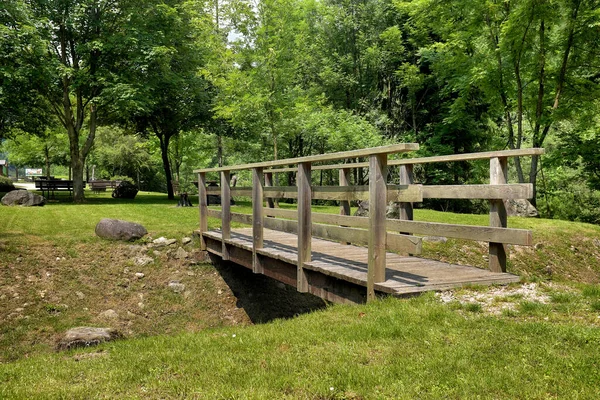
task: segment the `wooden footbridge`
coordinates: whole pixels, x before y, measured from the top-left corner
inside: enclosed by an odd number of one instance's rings
[[[507,244],[532,246],[531,231],[507,228],[507,216],[503,199],[530,199],[533,193],[531,184],[507,184],[507,158],[544,154],[542,149],[525,149],[419,158],[388,159],[394,154],[418,150],[418,144],[409,143],[298,158],[196,170],[199,176],[200,246],[214,258],[232,262],[295,287],[301,292],[308,292],[334,302],[362,302],[373,299],[379,294],[405,295],[432,290],[440,290],[472,284],[503,284],[519,281],[518,277],[506,272]],[[426,198],[490,200],[490,226],[473,226],[413,221],[413,204]],[[456,162],[480,159],[490,159],[490,184],[428,186],[413,183],[413,167],[418,164]],[[455,265],[418,257],[422,249],[422,235],[444,236],[489,243],[489,269]],[[339,186],[316,186],[311,179],[311,171],[339,169]],[[340,202],[340,215],[314,213],[311,209],[312,199],[335,200]],[[253,187],[230,187],[231,171],[251,170]],[[252,215],[231,212],[230,198],[239,196],[252,198]],[[350,217],[350,203],[354,200],[369,200],[369,217]],[[296,174],[296,186],[273,186],[273,173],[292,172]],[[352,169],[368,167],[368,185],[350,185]],[[297,210],[274,208],[274,199],[297,198]],[[400,219],[386,219],[386,208],[389,202],[398,203]],[[208,209],[207,198],[209,194],[221,196],[221,210]],[[399,166],[399,180],[396,184],[388,183],[388,166]],[[221,187],[207,187],[207,174],[219,173]],[[208,231],[208,217],[221,219],[221,229]],[[337,164],[331,162],[361,158],[369,161]],[[247,228],[231,229],[231,221],[252,226]]]

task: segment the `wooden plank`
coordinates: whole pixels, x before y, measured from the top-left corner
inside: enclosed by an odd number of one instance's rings
[[[252,168],[252,179],[253,183],[252,192],[252,208],[253,212],[252,217],[252,230],[253,240],[252,253],[253,251],[252,259],[253,273],[264,273],[264,267],[257,254],[257,249],[263,248],[264,233],[263,232],[264,223],[263,200],[263,172],[261,168]]]
[[[311,183],[311,166],[310,162],[303,162],[298,165],[297,183],[298,187],[298,247],[297,286],[299,292],[308,292],[308,282],[307,277],[303,269],[304,263],[311,262],[311,252],[312,240],[311,227],[312,223],[311,218],[311,200],[312,196]]]
[[[493,272],[506,272],[507,250],[505,244],[494,242],[489,242],[489,269]],[[507,158],[490,158],[490,187],[507,184],[508,175]],[[507,228],[507,214],[506,209],[502,200],[490,200],[490,226]]]
[[[264,176],[265,182],[264,186],[268,187],[273,186],[273,174],[271,173],[265,173]],[[273,198],[269,197],[266,198],[268,208],[274,208],[275,204]]]
[[[206,173],[199,173],[198,175],[199,201],[199,214],[200,246],[201,250],[206,251],[206,243],[204,239],[203,233],[208,231],[208,209],[206,189]]]
[[[296,220],[298,215],[297,210],[291,210],[278,208],[276,209],[266,209],[264,212],[266,216],[281,218],[285,218],[292,219]]]
[[[416,143],[402,143],[398,144],[377,147],[354,150],[340,152],[286,159],[256,163],[238,165],[215,168],[202,169],[194,170],[194,172],[211,172],[230,171],[255,168],[265,168],[281,166],[286,166],[292,164],[332,161],[347,158],[353,158],[384,154],[398,153],[418,150],[420,146]]]
[[[286,220],[274,218],[265,218],[263,222],[264,222],[264,227],[273,230],[293,234],[297,234],[298,230],[298,222],[291,220]]]
[[[234,197],[252,197],[252,192],[253,188],[251,187],[240,187],[236,188],[231,188],[231,196]]]
[[[231,213],[230,216],[232,222],[234,222],[251,225],[253,224],[253,216],[248,214],[238,213]]]
[[[231,229],[230,194],[230,172],[226,170],[221,171],[221,225],[223,244],[222,256],[223,260],[229,260],[229,252],[225,240],[230,238]]]
[[[385,281],[386,245],[386,229],[385,225],[387,200],[386,188],[387,164],[387,154],[381,155],[371,155],[369,158],[369,202],[370,206],[368,251],[369,255],[367,287],[367,301],[375,300],[374,284]]]
[[[404,234],[396,234],[387,232],[386,237],[386,249],[393,251],[399,252],[403,254],[422,254],[422,240],[421,238]]]
[[[397,160],[388,160],[388,166],[408,165],[434,163],[480,160],[489,159],[496,157],[515,157],[539,155],[543,155],[545,152],[543,148],[529,148],[527,149],[522,149],[495,151],[474,153],[457,154],[440,156],[413,158],[408,158]],[[369,162],[362,162],[360,163],[351,163],[313,166],[312,170],[324,170],[348,168],[369,168]],[[269,169],[268,172],[293,172],[298,169],[291,167],[289,168]]]
[[[406,232],[422,235],[431,235],[487,242],[493,242],[517,245],[531,246],[533,243],[531,231],[519,229],[515,229],[492,227],[460,225],[415,221],[407,221],[387,219],[386,224],[388,230]]]
[[[422,191],[423,198],[456,199],[528,199],[532,197],[533,193],[533,188],[532,184],[495,184],[493,185],[439,185],[423,186]]]
[[[350,201],[357,200],[369,200],[369,188],[365,185],[360,186],[348,186],[344,187],[334,186],[315,186],[311,188],[312,192],[312,198],[322,200]],[[388,192],[387,201],[394,201],[421,202],[423,198],[422,191],[422,185],[389,185]],[[265,196],[277,198],[289,198],[293,199],[298,197],[298,188],[289,186],[287,187],[264,187]]]

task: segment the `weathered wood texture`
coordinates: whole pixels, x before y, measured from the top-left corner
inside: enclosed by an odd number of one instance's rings
[[[264,186],[263,181],[263,172],[261,168],[252,168],[252,175],[253,186],[252,195],[252,206],[253,212],[252,216],[253,236],[253,257],[252,264],[254,273],[263,273],[264,269],[262,264],[262,260],[258,257],[257,250],[263,248],[263,235],[264,223],[263,200],[263,190]]]
[[[507,249],[503,243],[489,242],[489,269],[494,272],[506,272]],[[490,159],[490,187],[497,185],[503,185],[507,183],[508,173],[507,162],[507,158],[503,157],[498,157]],[[503,200],[490,200],[490,227],[507,228],[507,213]]]
[[[215,168],[211,168],[194,170],[194,172],[218,172],[226,170],[230,171],[257,168],[267,168],[295,164],[332,161],[347,158],[351,158],[364,157],[376,154],[387,154],[414,151],[419,149],[418,143],[401,143],[392,145],[333,153],[301,157],[300,158],[286,159],[256,163],[238,165]]]
[[[265,173],[264,176],[264,182],[265,180],[264,186],[266,187],[270,187],[274,186],[273,183],[273,174],[271,173]],[[269,197],[266,198],[268,208],[274,208],[275,204],[273,198]]]
[[[207,205],[206,182],[206,173],[199,173],[198,175],[199,201],[199,227],[201,233],[208,231],[208,210]],[[204,241],[202,234],[200,234],[200,246],[202,251],[206,250],[206,244]]]
[[[517,157],[537,155],[544,155],[544,148],[531,148],[529,149],[521,149],[485,152],[448,155],[417,158],[406,158],[398,160],[388,160],[388,166],[409,165],[432,163],[440,163],[489,159],[497,157]],[[324,170],[348,168],[368,168],[369,164],[368,162],[336,164],[313,166],[313,170]],[[286,168],[270,169],[266,171],[271,173],[292,172],[296,171],[296,167],[288,167]]]
[[[224,260],[229,260],[229,255],[225,240],[230,238],[231,224],[231,218],[230,203],[231,199],[230,192],[230,171],[221,171],[221,226],[223,241],[223,247],[222,256]]]
[[[303,270],[304,264],[311,261],[312,226],[311,217],[311,200],[312,196],[311,185],[311,166],[310,162],[303,162],[298,165],[297,185],[298,184],[298,259],[297,291],[301,292],[308,292],[308,283],[306,275]]]
[[[504,273],[495,273],[488,270],[468,266],[454,265],[438,261],[387,253],[386,258],[386,269],[385,280],[374,284],[375,293],[402,296],[432,290],[444,290],[472,284],[504,284],[518,281],[519,277]],[[368,248],[345,245],[312,238],[312,260],[304,264],[305,272],[312,272],[329,277],[340,285],[346,282],[350,285],[359,285],[366,295],[368,263]],[[266,265],[276,264],[279,269],[275,272],[264,273],[295,287],[298,256],[296,235],[264,229],[264,248],[256,251],[264,258]],[[251,269],[252,250],[253,242],[251,228],[237,228],[232,230],[231,238],[227,242],[247,253],[245,257],[230,248],[230,256],[239,264]],[[343,302],[345,297],[339,293],[331,297],[326,291],[332,291],[332,284],[313,288],[314,279],[308,278],[308,291],[332,301]],[[203,234],[220,244],[222,234],[218,231],[211,231]],[[221,245],[211,247],[209,238],[209,251],[220,256]]]
[[[371,155],[369,167],[369,202],[370,206],[369,221],[369,254],[367,288],[367,299],[372,301],[375,297],[374,284],[385,280],[386,255],[386,229],[385,225],[387,200],[386,186],[387,168],[387,155]]]

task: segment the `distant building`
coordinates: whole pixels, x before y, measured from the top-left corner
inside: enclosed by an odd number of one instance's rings
[[[0,160],[0,175],[3,176],[8,176],[8,164],[7,160]]]

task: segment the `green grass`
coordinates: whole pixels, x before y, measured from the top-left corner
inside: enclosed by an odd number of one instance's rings
[[[88,194],[86,205],[74,205],[64,197],[41,208],[0,207],[0,294],[7,294],[0,302],[0,398],[129,398],[288,399],[539,398],[600,398],[600,318],[600,250],[591,242],[600,236],[600,227],[552,220],[509,218],[509,227],[532,229],[535,243],[543,243],[543,248],[512,248],[508,270],[534,282],[562,282],[547,289],[549,304],[525,300],[522,294],[498,297],[493,304],[516,303],[516,309],[505,309],[492,316],[479,303],[439,303],[431,293],[411,299],[388,299],[361,306],[330,306],[325,310],[255,326],[228,326],[213,317],[235,307],[235,299],[226,306],[218,301],[216,271],[211,265],[186,266],[172,263],[166,255],[157,256],[154,263],[144,268],[145,280],[132,279],[133,267],[126,247],[96,238],[93,228],[101,218],[118,218],[142,223],[153,237],[163,236],[179,238],[198,228],[198,208],[179,208],[163,194],[140,193],[134,201],[111,199],[110,193]],[[143,291],[146,308],[130,320],[133,333],[123,340],[93,348],[55,354],[48,340],[72,326],[104,324],[96,316],[100,311],[120,305],[126,310],[135,310]],[[449,239],[447,243],[425,243],[423,256],[485,267],[486,244]],[[486,226],[489,217],[415,210],[415,220]],[[186,299],[166,289],[165,284],[176,273],[186,277],[191,296]],[[8,314],[25,303],[26,318],[8,319]],[[250,204],[240,201],[231,211],[251,213]],[[338,213],[338,206],[314,206],[316,212]],[[74,291],[81,291],[86,299],[78,301]],[[210,219],[209,227],[218,227],[218,221]],[[21,298],[9,296],[18,288]],[[46,297],[40,299],[40,291],[47,288]],[[46,270],[52,278],[44,279]]]
[[[99,348],[38,357],[0,366],[0,398],[87,398],[91,397],[150,398],[242,398],[263,399],[286,398],[332,399],[427,398],[597,398],[600,393],[600,375],[596,373],[600,360],[600,330],[592,327],[523,322],[481,316],[466,318],[435,301],[432,296],[428,295],[410,300],[387,300],[364,306],[336,306],[288,321],[277,321],[266,325],[214,330],[171,337],[161,336],[105,344]]]

